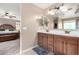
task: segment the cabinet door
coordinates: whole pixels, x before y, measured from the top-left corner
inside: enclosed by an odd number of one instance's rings
[[[53,46],[54,44],[53,41],[54,43],[53,39],[53,35],[48,35],[48,51],[53,52],[54,47]]]
[[[43,47],[43,39],[42,35],[44,35],[42,33],[38,33],[38,45],[41,47]]]
[[[43,48],[47,50],[47,48],[48,46],[47,47],[48,41],[47,43],[48,39],[47,34],[43,34]]]
[[[69,55],[77,55],[78,51],[77,53],[77,39],[73,37],[66,37],[66,41],[67,39],[65,46],[66,44],[65,48],[66,46],[66,54]]]
[[[79,37],[78,39],[78,56],[79,54]]]
[[[58,35],[54,35],[54,53],[56,54],[60,54],[58,55],[63,54],[64,54],[64,41],[63,37]]]

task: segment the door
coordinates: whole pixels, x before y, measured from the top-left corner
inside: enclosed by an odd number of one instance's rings
[[[79,37],[78,39],[78,56],[79,54]]]

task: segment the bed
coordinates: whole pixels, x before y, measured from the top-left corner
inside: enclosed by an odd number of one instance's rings
[[[19,38],[19,34],[21,34],[19,32],[14,29],[16,28],[9,24],[3,24],[1,25],[0,26],[0,42],[8,41],[13,40],[15,40]]]

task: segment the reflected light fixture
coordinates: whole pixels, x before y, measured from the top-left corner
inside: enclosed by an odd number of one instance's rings
[[[63,12],[67,11],[67,8],[62,6],[61,8],[60,6],[60,10]]]
[[[50,15],[54,15],[55,14],[57,10],[56,10],[52,9],[54,10],[49,10],[47,13]]]

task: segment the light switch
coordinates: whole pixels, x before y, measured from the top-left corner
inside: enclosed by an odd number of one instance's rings
[[[23,27],[23,30],[27,30],[27,27]]]

